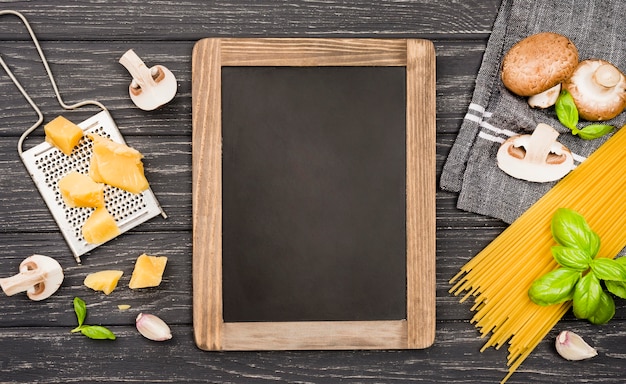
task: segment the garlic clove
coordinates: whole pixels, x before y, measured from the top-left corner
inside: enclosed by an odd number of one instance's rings
[[[577,360],[581,360],[591,358],[598,354],[594,348],[590,346],[578,335],[569,331],[562,331],[558,336],[555,344],[557,352],[565,359],[574,361]]]
[[[172,337],[171,331],[168,325],[161,319],[155,315],[140,313],[136,319],[136,326],[139,332],[145,337],[151,340],[158,341],[163,341],[171,339]]]

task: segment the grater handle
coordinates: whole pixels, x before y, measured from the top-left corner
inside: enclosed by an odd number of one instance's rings
[[[105,106],[96,100],[85,100],[71,105],[67,105],[62,98],[55,80],[46,58],[40,46],[39,42],[26,17],[20,12],[12,10],[0,10],[0,16],[5,15],[12,15],[18,17],[22,22],[27,30],[38,53],[49,78],[56,97],[61,107],[67,110],[72,110],[87,105],[93,105],[97,106],[103,110],[107,110]],[[23,151],[22,147],[24,139],[43,122],[43,117],[40,111],[12,73],[4,61],[0,59],[0,63],[16,86],[38,114],[39,118],[37,122],[23,133],[18,142],[18,151],[21,156]]]

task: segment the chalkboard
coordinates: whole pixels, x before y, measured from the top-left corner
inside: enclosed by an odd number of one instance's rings
[[[424,348],[434,340],[434,54],[431,43],[421,40],[337,39],[203,39],[193,49],[194,328],[197,346],[206,350]]]
[[[226,67],[222,69],[223,204],[223,301],[225,321],[385,320],[406,318],[406,186],[405,179],[406,82],[404,67]]]

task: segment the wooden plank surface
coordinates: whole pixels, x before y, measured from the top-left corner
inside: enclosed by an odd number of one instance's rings
[[[433,346],[424,350],[396,351],[203,352],[195,346],[193,330],[192,279],[191,54],[194,43],[208,36],[233,37],[321,37],[426,38],[434,41],[437,54],[437,118],[436,165],[439,172],[465,115],[490,30],[498,10],[499,0],[454,2],[431,0],[415,1],[395,0],[375,1],[311,0],[288,2],[244,0],[210,1],[56,1],[4,1],[0,8],[24,11],[38,34],[66,101],[96,98],[108,107],[128,142],[145,154],[147,178],[169,217],[166,221],[158,217],[84,257],[83,266],[77,266],[16,153],[17,136],[35,120],[32,111],[4,74],[0,74],[0,277],[13,274],[24,257],[37,252],[55,257],[65,269],[66,278],[60,290],[45,302],[32,303],[23,295],[0,298],[0,383],[134,382],[192,383],[207,382],[250,383],[372,383],[421,382],[498,383],[506,373],[506,350],[478,352],[484,342],[470,323],[470,305],[449,294],[448,280],[506,227],[502,222],[455,209],[456,194],[437,190],[436,338]],[[626,304],[617,300],[616,317],[606,326],[598,327],[576,320],[569,312],[512,377],[508,383],[622,383],[626,366]],[[25,32],[13,17],[0,18],[0,53],[26,86],[49,120],[61,112]],[[180,85],[176,98],[159,111],[144,112],[134,107],[127,94],[129,75],[117,61],[131,47],[149,64],[163,64],[173,71]],[[169,256],[162,287],[135,292],[127,288],[135,258],[145,251]],[[568,362],[556,354],[553,344],[558,331],[568,329],[577,332],[597,348],[600,355],[590,361]],[[119,335],[115,342],[93,341],[69,332],[77,324],[71,302],[74,296],[81,296],[88,304],[88,321],[109,326]],[[172,326],[173,340],[163,343],[152,342],[141,337],[134,328],[134,318],[140,311],[158,314]],[[109,297],[81,285],[87,273],[112,268],[125,270],[119,286]],[[131,310],[121,313],[116,306],[123,303],[132,304]],[[39,131],[27,143],[37,143],[43,138]],[[94,111],[74,112],[72,116],[87,116]]]

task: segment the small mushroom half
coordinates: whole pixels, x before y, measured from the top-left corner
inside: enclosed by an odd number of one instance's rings
[[[569,91],[573,98],[581,118],[590,121],[602,121],[611,119],[621,113],[626,107],[626,78],[622,72],[612,64],[607,61],[599,59],[589,59],[580,62],[573,74],[564,84],[564,88]]]
[[[61,265],[54,259],[47,256],[35,254],[23,260],[19,268],[19,274],[6,278],[0,279],[0,286],[7,296],[11,296],[18,293],[26,291],[29,298],[34,301],[42,300],[47,298],[57,291],[63,282],[64,276]]]
[[[121,57],[119,61],[130,73],[134,77],[129,87],[129,94],[131,99],[140,109],[148,111],[154,110],[164,105],[173,99],[177,90],[177,82],[172,72],[162,65],[157,65],[149,68],[131,48]]]
[[[520,135],[509,138],[500,147],[497,154],[497,163],[499,168],[506,173],[515,178],[534,182],[548,182],[557,180],[563,177],[573,169],[573,157],[570,150],[556,140],[559,134],[555,129],[546,124],[539,123],[531,135]]]
[[[501,78],[505,87],[518,96],[529,97],[529,103],[532,107],[547,108],[555,103],[559,94],[561,85],[574,71],[578,63],[579,57],[577,48],[572,41],[565,36],[551,32],[543,32],[526,37],[515,44],[504,56],[501,71]]]
[[[530,107],[534,108],[545,109],[551,106],[556,104],[562,88],[562,84],[560,83],[555,86],[545,91],[535,95],[529,97],[527,101]]]

